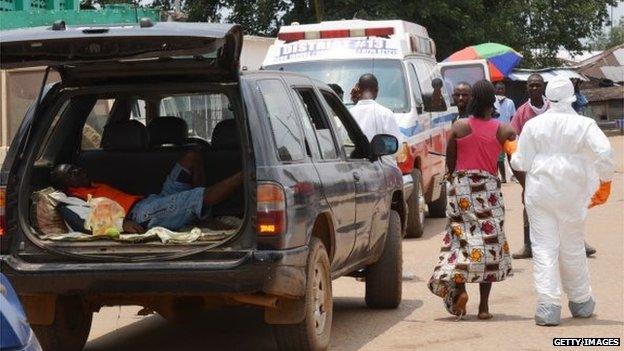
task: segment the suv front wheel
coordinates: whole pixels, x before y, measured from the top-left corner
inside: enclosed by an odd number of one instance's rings
[[[307,278],[305,300],[305,317],[302,322],[292,325],[274,325],[276,341],[280,350],[293,350],[318,351],[327,349],[329,345],[332,320],[333,305],[332,288],[330,273],[330,264],[326,249],[323,244],[318,238],[312,237],[310,243],[307,265]]]
[[[425,200],[421,181],[422,175],[420,170],[414,169],[412,172],[412,176],[414,184],[414,188],[410,196],[407,201],[408,207],[408,215],[406,231],[406,237],[411,238],[420,238],[423,234],[424,230],[425,212]]]
[[[366,284],[365,300],[367,305],[371,308],[388,309],[397,308],[401,302],[402,296],[402,246],[401,223],[399,214],[395,210],[390,210],[389,217],[389,226],[384,248],[381,258],[373,264],[367,267],[365,280]]]

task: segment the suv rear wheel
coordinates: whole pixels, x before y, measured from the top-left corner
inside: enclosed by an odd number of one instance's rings
[[[43,350],[68,351],[78,351],[83,349],[88,337],[90,331],[92,320],[92,313],[81,296],[59,296],[56,302],[54,320],[51,325],[31,325]]]
[[[312,237],[307,262],[307,277],[305,301],[305,318],[301,323],[290,325],[273,325],[276,341],[280,350],[298,350],[315,351],[328,349],[329,344],[333,310],[333,301],[329,259],[325,247],[318,238]]]
[[[397,308],[401,302],[402,296],[402,247],[401,224],[399,213],[391,209],[389,220],[389,227],[382,256],[378,261],[368,267],[366,271],[366,287],[365,300],[367,305],[372,308],[387,309]]]
[[[421,183],[422,176],[420,170],[414,169],[412,172],[412,176],[414,184],[414,188],[410,196],[407,201],[408,207],[408,214],[406,232],[406,237],[413,238],[418,238],[422,236],[424,229],[425,207],[425,201]]]

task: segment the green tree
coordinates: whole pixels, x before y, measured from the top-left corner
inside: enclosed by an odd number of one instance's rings
[[[619,45],[624,44],[624,16],[620,18],[618,25],[600,33],[593,38],[589,45],[592,50],[600,51],[608,49]]]

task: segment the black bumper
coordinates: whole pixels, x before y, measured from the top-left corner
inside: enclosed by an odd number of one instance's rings
[[[256,293],[261,292],[281,296],[299,297],[304,295],[306,280],[305,276],[308,247],[300,247],[296,249],[268,251],[260,250],[248,252],[235,259],[123,263],[87,263],[75,262],[31,263],[10,255],[4,255],[0,257],[1,270],[9,279],[19,294],[155,294],[163,293],[196,294],[219,293]]]

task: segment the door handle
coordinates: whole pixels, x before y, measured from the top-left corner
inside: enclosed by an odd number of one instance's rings
[[[358,172],[354,172],[353,175],[353,177],[356,182],[359,181],[360,181],[361,177],[359,173]]]

